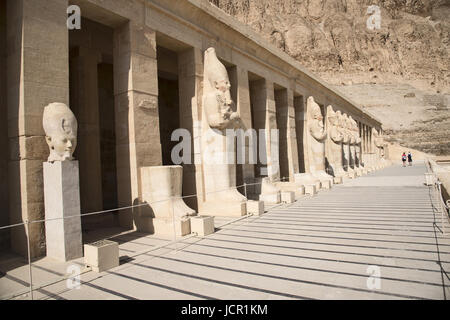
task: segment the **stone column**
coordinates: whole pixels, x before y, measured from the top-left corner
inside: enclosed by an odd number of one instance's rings
[[[294,96],[295,118],[295,126],[296,138],[298,157],[298,163],[299,169],[297,173],[305,172],[304,148],[303,139],[304,133],[305,115],[304,111],[305,109],[303,96]]]
[[[289,181],[293,182],[294,174],[298,172],[298,153],[296,137],[295,124],[294,95],[293,97],[293,90],[284,89],[275,91],[275,96],[277,119],[277,124],[279,131],[279,138],[280,142],[279,151],[280,171],[281,177],[289,178]]]
[[[252,128],[252,126],[250,96],[249,88],[248,71],[240,66],[236,66],[236,76],[237,92],[236,97],[237,111],[241,117],[242,123],[244,127],[243,130],[248,130]],[[254,178],[254,164],[249,164],[249,155],[252,150],[249,150],[249,143],[247,139],[245,141],[245,152],[246,158],[245,164],[241,165],[242,171],[242,177],[244,181],[248,181]],[[257,140],[252,142],[256,144]],[[240,167],[238,165],[238,170]]]
[[[70,106],[77,118],[78,122],[78,146],[76,150],[75,157],[79,160],[80,166],[80,193],[81,205],[83,213],[103,210],[102,187],[100,135],[99,108],[97,67],[99,62],[99,57],[97,51],[83,47],[79,47],[71,52],[71,69]]]
[[[289,169],[289,181],[294,182],[294,175],[299,172],[299,159],[298,152],[299,154],[297,139],[296,123],[294,103],[294,94],[293,90],[289,89],[287,91],[288,117],[287,118],[287,138]]]
[[[259,160],[257,166],[257,174],[263,176],[268,176],[271,181],[279,180],[280,174],[278,152],[272,151],[273,143],[273,136],[272,129],[277,129],[273,82],[263,79],[252,82],[250,90],[252,98],[253,107],[252,112],[254,127],[258,132],[258,152]],[[265,130],[261,135],[259,131],[261,129]],[[261,162],[265,162],[265,164],[261,164]]]
[[[198,199],[194,197],[186,198],[185,201],[192,209],[198,210],[198,200],[203,198],[203,186],[202,182],[200,142],[201,118],[202,111],[201,109],[203,70],[202,53],[200,49],[192,48],[178,54],[179,99],[180,121],[180,127],[189,130],[191,137],[191,149],[192,151],[190,164],[183,163],[183,195],[187,195],[198,194]]]
[[[67,261],[79,258],[83,256],[82,243],[81,218],[80,214],[79,173],[78,161],[56,161],[52,163],[48,162],[44,163],[45,206],[45,218],[50,220],[45,223],[45,230],[47,247],[46,250],[47,256],[62,261]]]
[[[280,175],[281,178],[289,178],[290,174],[289,169],[289,161],[287,136],[288,134],[288,104],[287,89],[281,89],[275,90],[274,99],[275,97],[276,116],[276,124],[279,131],[279,150],[278,155],[279,159]]]
[[[129,22],[114,30],[114,84],[116,135],[117,180],[118,190],[118,206],[124,206],[141,203],[140,177],[139,168],[143,166],[162,165],[162,159],[159,126],[158,101],[157,103],[158,87],[155,32],[144,25],[137,25]],[[119,221],[122,226],[130,228],[134,227],[132,218],[140,215],[140,209],[119,212]]]
[[[8,48],[7,67],[8,133],[11,153],[8,168],[9,180],[10,224],[18,223],[28,220],[44,219],[43,164],[48,155],[42,124],[43,107],[54,101],[69,104],[68,32],[66,23],[68,0],[49,0],[44,2],[33,0],[7,0],[7,44]],[[29,234],[32,257],[45,255],[45,240],[44,223],[34,223],[30,225]],[[13,250],[23,255],[27,255],[27,242],[24,228],[17,227],[11,230],[11,245]]]

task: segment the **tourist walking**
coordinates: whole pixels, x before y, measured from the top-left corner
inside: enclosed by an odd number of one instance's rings
[[[408,157],[407,155],[408,161],[408,165],[411,166],[412,166],[412,156],[411,152],[408,152]]]
[[[402,157],[403,168],[404,167],[406,167],[406,163],[407,157],[405,152],[403,152]]]

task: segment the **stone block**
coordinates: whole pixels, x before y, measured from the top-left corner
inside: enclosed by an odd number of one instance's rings
[[[342,184],[343,182],[343,177],[334,177],[334,184]]]
[[[316,194],[317,194],[317,190],[316,185],[305,185],[305,194],[313,196]]]
[[[53,163],[45,162],[43,167],[44,171],[44,183],[45,219],[54,219],[45,222],[46,246],[47,256],[62,261],[66,261],[78,258],[82,256],[82,238],[80,208],[79,179],[79,174],[78,161],[56,161]]]
[[[203,215],[222,216],[237,216],[235,217],[243,216],[247,214],[246,202],[239,203],[237,202],[229,202],[229,203],[222,201],[206,201],[208,202],[199,203],[199,213]]]
[[[430,186],[432,186],[435,182],[435,177],[434,173],[427,173],[423,174],[425,175],[425,185]]]
[[[262,194],[259,196],[259,200],[264,202],[267,203],[273,204],[277,204],[281,202],[281,192],[277,192],[279,193],[266,194]]]
[[[296,197],[300,197],[305,194],[305,189],[303,184],[301,184],[293,182],[276,182],[276,186],[282,190],[283,191],[292,191],[294,192]]]
[[[152,219],[154,234],[158,235],[169,236],[173,236],[175,231],[175,236],[183,236],[187,235],[191,233],[191,224],[189,218],[184,218],[173,220],[169,218],[155,218]]]
[[[295,202],[295,192],[291,191],[282,191],[281,194],[281,202],[288,203],[288,204],[291,203]]]
[[[248,202],[247,200],[247,213],[250,213],[258,216],[263,214],[264,212],[264,202],[262,201],[249,200]]]
[[[348,172],[347,174],[350,179],[355,179],[356,177],[356,173],[354,172]]]
[[[93,271],[99,273],[110,269],[119,266],[119,248],[118,243],[108,240],[102,240],[89,244],[84,244],[84,261],[87,266],[91,267]]]
[[[191,217],[191,231],[196,233],[200,236],[205,236],[214,233],[215,228],[214,227],[214,217],[210,216],[194,216],[196,217]]]
[[[331,189],[331,181],[329,180],[321,180],[321,188],[324,189]]]

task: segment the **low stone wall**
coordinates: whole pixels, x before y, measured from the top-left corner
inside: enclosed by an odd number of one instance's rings
[[[449,167],[445,167],[436,163],[435,161],[430,159],[429,162],[432,170],[436,175],[439,180],[442,184],[441,186],[442,188],[442,192],[444,200],[445,201],[449,200],[450,198],[450,169]]]

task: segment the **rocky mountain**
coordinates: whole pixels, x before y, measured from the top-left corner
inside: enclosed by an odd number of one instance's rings
[[[398,142],[405,146],[440,155],[450,154],[450,0],[251,0],[210,0],[210,2],[250,27],[332,85],[337,87],[348,96],[374,114],[383,121],[387,140]]]

